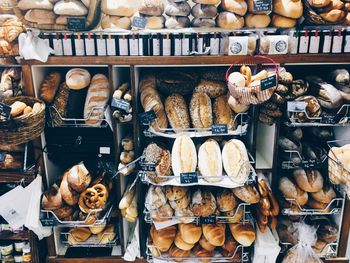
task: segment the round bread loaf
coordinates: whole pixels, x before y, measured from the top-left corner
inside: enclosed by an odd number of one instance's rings
[[[228,104],[228,99],[226,95],[222,95],[224,96],[217,97],[214,102],[213,108],[214,116],[214,123],[217,124],[226,124],[229,130],[235,130],[237,126],[234,119],[234,114]]]
[[[165,17],[163,16],[147,16],[147,22],[145,28],[146,29],[160,29],[164,28],[165,21]]]
[[[225,236],[226,224],[204,224],[203,226],[202,224],[202,229],[204,237],[208,240],[208,242],[214,246],[220,246],[224,245],[225,240]]]
[[[225,82],[221,81],[206,80],[202,79],[197,85],[194,90],[194,92],[203,92],[207,94],[210,98],[216,98],[218,97],[226,94],[228,90],[227,85]]]
[[[300,0],[275,0],[273,4],[273,12],[277,14],[286,17],[297,19],[301,17],[303,13],[303,8],[302,1]]]
[[[241,29],[244,25],[244,18],[234,14],[234,13],[229,12],[225,11],[226,12],[222,12],[218,15],[216,19],[216,25],[221,28],[234,30],[235,29]]]
[[[190,128],[190,121],[189,117],[188,110],[185,99],[182,95],[175,93],[168,96],[165,101],[165,109],[170,125],[174,130],[177,133]]]
[[[277,15],[273,15],[272,19],[272,23],[270,24],[274,27],[281,28],[291,28],[296,26],[297,20],[292,18],[288,18],[283,16]]]
[[[78,90],[86,88],[90,83],[91,79],[91,75],[90,74],[87,70],[80,68],[74,68],[70,70],[69,70],[66,75],[66,84],[70,90]]]
[[[189,244],[194,244],[198,242],[202,234],[202,227],[195,224],[179,224],[178,227],[178,229],[180,233],[183,240],[184,241]]]
[[[189,136],[185,135],[181,135],[175,139],[172,150],[172,159],[171,157],[172,163],[172,169],[175,176],[180,176],[181,173],[194,172],[196,171],[197,163],[197,155],[196,148],[192,140]]]
[[[204,93],[200,92],[195,92],[197,93],[193,93],[190,103],[190,114],[193,128],[199,129],[204,128],[210,128],[213,123],[212,114],[212,104],[210,99],[208,95]]]
[[[191,208],[194,215],[197,216],[209,216],[214,214],[216,210],[216,202],[215,198],[212,193],[208,192],[207,191],[203,192],[199,189],[197,191],[193,193],[192,200]]]
[[[156,209],[152,210],[151,210],[150,214],[152,218],[155,222],[161,222],[168,221],[169,219],[170,216],[171,218],[174,214],[174,211],[171,206],[167,203],[162,206]]]
[[[224,189],[219,192],[216,197],[218,209],[221,212],[225,212],[232,211],[238,204],[238,202],[233,193],[228,189]]]
[[[192,93],[194,88],[197,84],[199,80],[199,76],[196,72],[189,70],[167,70],[159,73],[156,78],[157,82],[157,89],[164,94],[178,93],[182,95],[187,95]]]
[[[271,19],[269,15],[263,14],[253,15],[255,14],[249,14],[245,16],[245,22],[247,27],[250,28],[264,28],[268,27],[271,21]]]
[[[336,194],[332,186],[328,185],[324,185],[322,189],[318,192],[311,193],[312,198],[317,201],[320,202],[327,204],[329,204],[335,197],[336,199]]]
[[[181,16],[185,17],[189,15],[191,12],[191,8],[189,4],[185,1],[181,2],[168,2],[165,9],[165,14],[169,16]]]
[[[214,19],[204,18],[194,18],[192,21],[192,25],[193,27],[197,27],[208,28],[215,27],[216,24]]]
[[[220,3],[220,0],[193,0],[194,3],[201,4],[212,5],[216,5]]]
[[[199,4],[194,5],[191,12],[194,18],[212,18],[216,17],[217,13],[217,7],[214,5],[209,5]]]
[[[131,1],[127,0],[102,0],[101,7],[103,13],[108,15],[132,17],[137,11],[141,2],[138,0]]]
[[[310,170],[306,171],[303,169],[297,169],[293,171],[293,175],[296,182],[299,188],[306,192],[318,192],[322,190],[323,186],[324,180],[320,172],[316,170]]]
[[[249,185],[245,186],[239,187],[232,189],[232,191],[237,198],[246,203],[251,204],[258,203],[260,198],[260,196],[258,192],[255,187],[251,185]]]
[[[101,21],[101,25],[102,29],[122,29],[127,30],[131,29],[131,19],[128,17],[126,17],[112,16],[107,15],[103,17]]]
[[[167,200],[167,199],[164,192],[163,187],[155,186],[151,185],[149,189],[148,190],[145,201],[145,207],[150,211],[154,209],[156,209],[166,204]]]
[[[286,199],[293,199],[297,201],[300,206],[302,206],[306,204],[308,199],[308,197],[307,193],[303,191],[295,184],[286,177],[282,177],[279,182],[279,189]]]
[[[165,27],[170,29],[174,29],[185,28],[189,27],[191,23],[190,19],[188,17],[176,16],[171,16],[166,18]]]
[[[236,241],[242,245],[247,247],[251,245],[255,240],[256,236],[255,231],[252,225],[250,224],[242,224],[238,223],[240,224],[229,224],[229,226],[231,233]]]
[[[200,173],[204,178],[208,182],[213,183],[218,182],[222,180],[222,165],[221,150],[219,144],[214,139],[209,139],[200,146],[198,153],[198,168]]]
[[[59,15],[78,16],[84,16],[88,14],[88,10],[84,4],[81,1],[73,0],[68,1],[62,0],[55,3],[54,8],[53,10],[55,14]]]
[[[89,172],[85,166],[83,162],[79,164],[74,166],[68,171],[67,179],[70,187],[74,190],[80,193],[86,190],[89,185],[90,185],[91,181],[91,176]]]
[[[187,190],[188,188],[180,186],[166,186],[165,190],[166,192],[166,196],[169,201],[175,201],[184,198],[186,196]]]
[[[224,11],[228,11],[229,12],[234,13],[240,16],[244,16],[246,14],[248,7],[246,1],[242,0],[221,0],[221,6]]]
[[[142,4],[140,6],[138,10],[140,14],[151,16],[160,16],[163,14],[164,10],[164,1],[162,0],[142,0]]]

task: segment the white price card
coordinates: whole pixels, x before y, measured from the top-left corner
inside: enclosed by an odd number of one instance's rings
[[[331,33],[328,33],[324,35],[323,51],[323,53],[330,53],[331,49],[332,36]]]
[[[215,34],[215,36],[210,38],[210,55],[217,56],[215,55],[219,55],[220,47],[220,40]]]
[[[174,44],[174,56],[181,56],[182,52],[182,42],[179,35],[177,35],[176,37],[175,35]]]
[[[154,38],[152,39],[153,51],[153,56],[159,56],[160,54],[160,39],[158,38]]]
[[[107,55],[110,56],[116,56],[116,43],[115,38],[114,36],[109,34],[106,40],[107,51]]]
[[[75,55],[78,56],[84,56],[85,54],[84,40],[81,37],[81,33],[77,33],[75,36],[74,40],[75,50]]]
[[[86,37],[85,35],[85,41],[86,55],[89,56],[95,56],[96,54],[95,42],[94,38],[90,33],[89,31]]]
[[[248,53],[248,36],[232,36],[234,37],[229,37],[229,42],[228,55],[247,55]]]
[[[54,35],[53,42],[53,46],[55,53],[56,56],[62,56],[63,54],[63,46],[62,39],[58,37],[60,36],[57,33],[55,37]]]
[[[299,53],[308,53],[309,39],[308,31],[304,31],[306,32],[304,34],[300,36],[299,49]]]
[[[127,56],[129,55],[128,40],[126,35],[123,35],[119,37],[119,55],[122,56]]]
[[[66,32],[64,35],[63,41],[62,39],[63,45],[63,50],[64,56],[71,56],[73,55],[72,42],[70,36],[67,36]]]
[[[190,39],[186,37],[183,37],[182,40],[182,56],[186,56],[190,55]]]
[[[130,37],[129,42],[130,57],[131,56],[138,56],[139,54],[139,42],[137,38],[136,39],[134,34]]]
[[[338,30],[337,33],[337,35],[334,35],[333,38],[332,53],[340,53],[342,52],[343,40],[342,30]]]
[[[320,39],[319,33],[318,30],[310,37],[310,42],[309,53],[314,53],[312,54],[319,53]]]
[[[306,102],[302,101],[288,101],[287,104],[287,111],[290,112],[305,112],[306,106],[307,105]]]
[[[350,51],[350,35],[346,35],[344,41],[344,53],[349,53]]]
[[[169,34],[167,34],[163,36],[163,46],[162,51],[163,51],[162,55],[165,56],[170,56],[171,54],[171,42]]]
[[[101,32],[96,41],[97,45],[97,55],[100,56],[106,56],[107,54],[106,40],[102,34]]]
[[[298,48],[299,34],[298,36],[297,32],[293,32],[295,33],[291,35],[293,36],[290,36],[290,45],[291,45],[290,49],[290,53],[293,54],[297,54],[298,52]]]

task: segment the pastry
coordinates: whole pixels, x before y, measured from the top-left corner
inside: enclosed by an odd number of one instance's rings
[[[177,248],[187,251],[192,249],[194,245],[194,243],[192,244],[190,244],[184,241],[181,235],[181,232],[178,232],[176,235],[174,242],[174,244],[175,244]]]
[[[186,258],[190,256],[190,250],[185,250],[180,249],[175,245],[176,244],[172,245],[168,252],[171,259],[173,257],[176,262],[180,262],[182,261],[181,258]]]
[[[202,227],[194,224],[184,224],[182,223],[178,225],[179,231],[184,242],[188,243],[189,244],[194,244],[198,242],[202,234]]]
[[[237,125],[236,125],[234,117],[234,114],[228,104],[228,101],[227,96],[223,95],[224,96],[217,97],[214,102],[213,108],[214,116],[214,123],[217,124],[226,124],[229,130],[235,130]]]
[[[271,21],[271,19],[269,15],[263,14],[256,14],[258,15],[251,14],[247,14],[245,17],[245,22],[247,27],[250,28],[264,28],[268,27]]]
[[[192,7],[192,11],[191,12],[193,17],[198,18],[215,18],[217,14],[217,7],[214,5],[209,5],[197,4]]]
[[[236,198],[232,192],[228,189],[224,189],[219,192],[218,193],[216,197],[218,209],[221,212],[225,212],[232,211],[238,204],[238,202]]]
[[[251,204],[258,203],[260,198],[259,194],[255,187],[251,185],[246,185],[248,186],[244,186],[232,189],[232,191],[235,195],[238,198],[242,201],[246,203]]]
[[[190,122],[189,117],[188,110],[185,99],[182,95],[174,93],[168,96],[165,101],[165,109],[170,125],[174,130],[176,132],[180,132],[183,130],[189,129],[190,127]]]
[[[166,186],[165,190],[167,199],[170,201],[174,201],[179,200],[185,197],[187,192],[188,188],[179,186]]]
[[[224,245],[221,247],[224,253],[226,254],[225,257],[232,257],[236,251],[239,244],[237,242],[232,236],[227,236]]]
[[[224,224],[206,224],[202,225],[203,236],[208,240],[208,242],[214,246],[220,246],[224,245],[225,239],[225,235],[226,225]]]
[[[91,182],[91,176],[89,172],[85,166],[83,162],[79,164],[74,166],[67,172],[67,180],[70,187],[77,192],[81,193],[81,192],[85,191],[90,184]]]
[[[201,191],[199,188],[197,191],[193,193],[192,200],[191,208],[194,215],[197,216],[209,216],[214,214],[216,209],[216,202],[215,198],[211,192],[205,191]]]
[[[55,14],[59,15],[78,16],[84,16],[88,14],[88,10],[84,4],[80,1],[76,0],[62,0],[55,3],[54,8],[54,10]]]
[[[21,115],[22,115],[24,110],[27,106],[24,102],[19,101],[15,101],[10,107],[11,107],[11,111],[10,113],[12,117],[17,117]]]
[[[215,250],[216,246],[212,245],[205,237],[203,234],[199,241],[200,246],[206,250],[207,251],[211,252]]]
[[[240,206],[234,209],[229,211],[223,212],[223,216],[228,217],[227,220],[228,222],[233,223],[240,223],[244,216],[244,207],[242,206]]]
[[[235,240],[239,243],[244,246],[251,246],[252,244],[255,240],[256,236],[255,231],[252,225],[248,223],[249,224],[229,224],[230,231]]]
[[[96,235],[97,234],[102,232],[106,227],[106,225],[99,225],[101,226],[97,225],[99,226],[90,226],[89,229],[91,233]]]
[[[46,77],[44,81],[41,86],[40,90],[40,94],[39,96],[45,103],[50,104],[54,99],[56,93],[61,82],[61,74],[58,72],[53,72],[46,76]]]
[[[176,226],[170,226],[162,229],[156,230],[155,226],[153,225],[152,224],[150,231],[150,235],[152,239],[154,247],[155,246],[161,252],[167,252],[173,243],[175,239],[176,233]]]
[[[214,80],[202,79],[197,85],[194,90],[194,92],[203,92],[207,94],[210,98],[216,98],[218,97],[226,94],[228,90],[227,85],[225,82]]]
[[[243,16],[246,14],[248,8],[247,3],[243,0],[222,0],[221,2],[221,6],[223,10],[228,11],[232,13],[234,13],[238,15]]]
[[[182,95],[188,95],[192,93],[199,80],[197,73],[191,70],[167,70],[159,73],[156,78],[157,84],[157,89],[161,92],[165,94],[178,93]]]
[[[168,221],[170,217],[171,218],[174,214],[174,211],[171,206],[167,203],[162,206],[156,209],[153,210],[152,209],[150,213],[153,220],[156,222]]]
[[[101,7],[102,12],[105,14],[116,16],[120,16],[131,17],[136,13],[139,7],[141,1],[137,0],[132,1],[126,0],[102,0]]]
[[[189,136],[185,135],[180,135],[175,139],[172,150],[171,159],[172,169],[175,176],[180,176],[181,173],[194,172],[196,171],[197,163],[197,154],[195,146],[192,140]]]
[[[333,10],[326,12],[321,13],[319,14],[322,18],[328,22],[335,23],[340,22],[346,17],[346,13],[342,10],[333,9]]]
[[[216,22],[217,26],[221,28],[233,30],[237,29],[241,29],[244,25],[244,18],[239,16],[235,14],[230,12],[224,11],[225,12],[221,12],[216,18]]]
[[[273,4],[273,9],[274,13],[275,13],[282,16],[291,18],[296,19],[300,18],[302,16],[303,12],[303,8],[302,1],[300,0],[275,0]]]
[[[169,201],[170,206],[175,210],[182,210],[188,208],[189,204],[190,205],[191,200],[190,196],[191,197],[189,193],[187,193],[183,198],[176,200],[172,201]]]
[[[68,172],[65,172],[61,182],[60,185],[60,193],[63,199],[68,205],[72,206],[77,204],[79,200],[79,194],[70,187],[68,181]]]
[[[198,169],[201,175],[204,176],[205,181],[213,183],[218,182],[222,180],[222,169],[223,169],[222,165],[221,150],[219,144],[213,139],[209,139],[202,144],[199,148],[198,153]]]
[[[68,217],[74,213],[74,207],[66,205],[65,203],[64,205],[57,209],[53,210],[53,212],[57,217],[58,218],[61,220],[63,220],[63,219]]]
[[[199,244],[197,244],[191,251],[194,256],[200,259],[199,260],[199,261],[204,262],[208,262],[208,260],[206,259],[201,260],[200,258],[210,258],[214,256],[214,251],[209,251],[205,249]]]
[[[79,201],[79,206],[80,210],[84,213],[88,213],[92,210],[105,208],[104,207],[108,199],[109,194],[107,188],[102,184],[100,183],[88,188],[83,192],[80,194]]]
[[[210,128],[213,123],[212,114],[212,106],[210,98],[206,93],[200,92],[195,92],[192,96],[190,103],[190,107],[189,107],[192,124],[193,127],[197,129],[204,128]]]
[[[293,175],[296,182],[300,189],[301,189],[306,192],[318,192],[323,189],[324,180],[320,172],[316,170],[308,170],[306,171],[302,169],[298,169],[293,171]]]
[[[151,185],[149,189],[148,190],[145,201],[145,207],[149,210],[157,209],[158,208],[166,204],[167,200],[167,199],[164,192],[163,187],[155,186]]]

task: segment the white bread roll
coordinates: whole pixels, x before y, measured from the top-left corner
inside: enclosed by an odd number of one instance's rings
[[[67,85],[69,89],[76,90],[82,89],[86,87],[90,84],[91,79],[91,75],[90,74],[87,70],[80,68],[74,68],[70,70],[69,70],[66,75],[66,85]]]
[[[240,87],[244,87],[246,82],[246,80],[244,76],[244,75],[239,72],[234,72],[229,75],[229,82],[236,85],[236,86]]]
[[[27,11],[24,17],[25,20],[29,22],[40,24],[55,24],[56,16],[54,12],[48,10],[40,9],[32,9]]]
[[[211,139],[209,139],[203,143],[200,147],[198,153],[198,167],[199,171],[202,176],[215,177],[220,177],[218,178],[205,178],[203,179],[211,183],[218,182],[221,180],[222,172],[222,163],[221,150],[219,145],[216,140]]]
[[[270,24],[274,27],[279,28],[291,28],[296,26],[297,20],[292,18],[288,18],[283,16],[277,15],[273,15],[272,19],[272,23]]]
[[[122,29],[127,30],[131,29],[131,20],[129,17],[111,16],[107,15],[102,18],[101,25],[102,29]]]
[[[233,29],[231,30],[237,29],[241,29],[244,25],[244,18],[234,14],[234,13],[229,12],[225,11],[220,13],[218,17],[217,15],[216,22],[217,26],[221,28],[228,29]]]
[[[55,4],[54,9],[55,14],[59,15],[78,16],[84,16],[88,14],[88,10],[85,5],[81,2],[76,0],[71,0],[67,1],[65,0],[61,0]]]
[[[238,15],[243,16],[246,14],[248,7],[246,1],[242,0],[222,0],[221,3],[221,7],[226,11],[237,14]]]
[[[303,8],[302,1],[300,0],[275,0],[273,4],[273,11],[277,14],[286,17],[297,19],[301,17],[303,13]]]
[[[165,17],[163,16],[151,16],[147,17],[146,29],[160,29],[164,28],[165,21]]]
[[[252,14],[248,14],[245,18],[245,22],[247,27],[250,28],[264,28],[268,27],[271,21],[271,19],[269,15],[261,14],[256,15]]]
[[[18,3],[17,7],[23,11],[31,9],[40,9],[53,10],[53,3],[48,0],[20,0]]]
[[[177,137],[173,144],[171,157],[172,159],[172,169],[175,176],[180,176],[181,173],[191,172],[195,172],[196,171],[197,163],[197,155],[196,148],[192,140],[189,136],[185,135],[180,135],[182,136]]]
[[[217,13],[217,7],[213,5],[206,5],[196,4],[192,9],[191,14],[196,18],[212,18],[216,17]]]
[[[226,173],[230,178],[234,182],[238,184],[243,184],[247,181],[250,171],[250,166],[248,154],[245,146],[242,141],[236,139],[232,139],[226,143],[223,148],[222,153],[223,166]]]
[[[121,16],[132,17],[137,11],[141,3],[141,0],[131,0],[133,1],[127,0],[102,0],[101,8],[103,13],[110,15]]]

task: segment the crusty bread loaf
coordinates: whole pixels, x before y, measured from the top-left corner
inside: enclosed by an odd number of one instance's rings
[[[165,27],[170,29],[174,29],[185,28],[189,27],[191,23],[190,19],[187,17],[175,16],[171,16],[166,18]]]
[[[202,234],[202,227],[195,224],[184,224],[182,223],[178,225],[179,231],[183,240],[187,243],[190,244],[194,244],[198,242]]]
[[[84,4],[80,1],[76,0],[68,0],[70,1],[64,0],[59,0],[54,6],[54,10],[55,14],[59,15],[78,16],[84,16],[88,14],[88,10]]]
[[[46,0],[20,0],[17,5],[17,7],[23,11],[25,10],[34,9],[40,9],[53,10],[53,6],[52,1]]]
[[[232,190],[236,197],[243,201],[244,202],[249,204],[258,203],[260,198],[259,194],[257,190],[254,186],[250,185],[245,186],[239,187],[232,189]]]
[[[286,177],[282,177],[279,182],[279,189],[286,199],[294,199],[302,206],[306,204],[308,199],[308,196],[306,192],[302,191],[299,187]]]
[[[165,20],[166,20],[164,16],[147,16],[147,22],[145,28],[146,29],[160,29],[164,28]]]
[[[25,20],[29,22],[40,24],[50,25],[55,24],[56,17],[55,13],[49,10],[39,9],[31,9],[27,11],[24,17]]]
[[[175,201],[183,198],[186,196],[188,188],[187,187],[177,186],[166,186],[165,188],[166,196],[169,201]]]
[[[229,227],[232,235],[237,242],[244,246],[251,246],[251,245],[255,240],[256,236],[255,231],[252,225],[248,223],[249,224],[243,224],[237,223],[239,224],[229,224]]]
[[[273,27],[282,28],[290,28],[295,26],[297,22],[297,20],[295,19],[282,16],[278,15],[273,15],[272,19],[272,23],[271,23]]]
[[[154,246],[158,248],[160,252],[167,252],[173,243],[176,235],[176,226],[170,226],[162,229],[156,230],[155,226],[153,224],[150,231],[150,235],[153,241]]]
[[[180,136],[176,138],[173,145],[171,157],[172,162],[172,169],[175,176],[180,176],[181,173],[191,172],[195,172],[196,171],[197,163],[197,155],[196,148],[192,140],[189,136],[185,135],[180,135]]]
[[[102,0],[101,6],[102,12],[109,15],[120,16],[132,17],[137,11],[141,3],[141,0],[135,0],[131,1],[127,0]]]
[[[168,16],[180,16],[184,17],[188,16],[191,12],[191,8],[188,2],[184,1],[182,2],[168,2],[165,8],[165,14]]]
[[[131,29],[131,19],[128,17],[126,17],[114,16],[107,15],[103,17],[101,21],[101,25],[102,29],[122,29],[127,30]]]
[[[73,166],[67,173],[67,180],[68,182],[70,187],[74,190],[80,193],[86,190],[90,184],[92,179],[90,174],[83,162]]]
[[[322,190],[323,186],[324,180],[321,174],[318,170],[309,170],[305,171],[304,169],[297,169],[293,171],[293,175],[296,182],[299,188],[306,192],[318,192]]]
[[[145,150],[145,161],[146,163],[150,163],[155,165],[155,171],[153,172],[148,172],[147,175],[149,179],[150,180],[155,183],[159,183],[164,182],[168,180],[167,178],[164,178],[164,176],[169,176],[171,171],[171,156],[170,151],[163,146],[155,143],[149,143]]]
[[[216,17],[216,22],[217,26],[221,28],[234,30],[235,29],[241,29],[244,25],[244,18],[234,14],[234,13],[229,12],[226,11],[222,12]]]
[[[221,212],[226,212],[231,211],[238,205],[238,201],[232,192],[228,189],[223,189],[225,190],[220,190],[217,194],[216,198],[217,202],[218,210]]]
[[[224,244],[225,240],[225,236],[226,224],[204,224],[203,226],[202,224],[202,229],[204,237],[208,240],[208,242],[214,246],[221,246]]]
[[[214,19],[208,18],[194,18],[192,21],[192,25],[193,27],[197,27],[208,28],[215,27],[216,23]]]
[[[220,3],[220,0],[193,0],[194,3],[201,4],[212,5],[216,5]]]
[[[170,216],[171,218],[174,214],[174,211],[171,206],[167,203],[163,205],[156,209],[150,211],[152,212],[150,212],[152,219],[156,222],[161,222],[168,221],[169,219]],[[137,218],[137,215],[136,216]]]
[[[142,0],[141,5],[140,5],[138,10],[140,14],[142,14],[150,16],[160,16],[163,14],[164,10],[165,1],[163,0]]]
[[[109,82],[106,76],[102,74],[97,74],[93,76],[86,98],[84,109],[84,118],[86,123],[89,124],[97,125],[101,124],[102,120],[104,116],[105,107],[109,99],[110,91]]]
[[[192,198],[192,202],[191,207],[192,211],[195,216],[209,216],[214,214],[216,210],[216,202],[215,198],[211,192],[206,191],[202,191],[199,189],[193,193]]]
[[[246,13],[248,8],[247,3],[243,0],[222,0],[221,3],[221,7],[226,11],[237,14],[237,15],[244,16]]]
[[[188,193],[182,198],[177,200],[169,201],[170,206],[175,210],[181,210],[188,209],[189,206],[191,202],[191,197],[190,193]]]
[[[300,0],[275,0],[273,4],[273,11],[277,14],[286,17],[297,19],[301,17],[303,13],[303,8],[302,1]]]
[[[263,14],[259,14],[255,15],[253,14],[249,14],[245,16],[245,22],[247,27],[250,28],[264,28],[268,27],[271,21],[271,19],[269,15]]]
[[[217,13],[217,7],[214,5],[210,5],[196,4],[196,5],[192,7],[192,11],[191,12],[194,18],[212,18],[216,17]]]
[[[212,183],[222,180],[222,169],[223,169],[222,165],[221,150],[219,144],[213,139],[209,139],[202,144],[199,149],[198,154],[198,169],[201,175],[207,177],[203,179]],[[219,177],[217,178],[210,178],[212,177]]]
[[[70,90],[79,90],[85,88],[89,85],[91,80],[91,76],[89,72],[85,69],[79,68],[74,68],[70,70],[69,70],[66,75],[66,83]]]
[[[195,92],[197,93],[193,93],[190,103],[190,113],[192,124],[193,127],[198,129],[203,128],[210,128],[213,122],[212,113],[212,104],[210,99],[208,95],[204,93],[200,92]]]
[[[181,132],[186,129],[190,129],[190,122],[187,105],[186,104],[185,98],[181,95],[177,93],[176,93],[169,95],[165,101],[165,109],[170,126],[174,129],[175,132]]]
[[[207,94],[210,98],[216,98],[218,97],[226,94],[228,90],[227,85],[225,82],[221,81],[208,80],[202,79],[197,85],[195,88],[194,92],[203,92]]]
[[[228,128],[229,129],[233,129],[233,131],[236,127],[236,124],[234,118],[234,114],[228,104],[228,100],[227,96],[224,95],[216,98],[213,106],[214,118],[214,123],[217,124],[226,124]]]
[[[335,197],[336,199],[336,194],[332,186],[328,185],[324,185],[322,189],[318,192],[311,193],[312,198],[317,201],[320,202],[327,204],[329,204]]]

